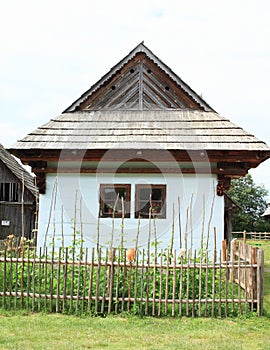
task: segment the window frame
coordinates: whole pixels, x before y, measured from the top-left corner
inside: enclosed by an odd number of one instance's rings
[[[159,200],[152,200],[151,198],[152,205],[152,209],[151,218],[167,219],[166,218],[166,202],[167,188],[166,184],[136,184],[135,187],[135,219],[138,219],[139,217],[143,219],[149,219],[149,212],[146,214],[140,212],[140,208],[142,207],[142,201],[148,201],[144,199],[140,199],[140,190],[144,188],[151,189],[156,189],[160,188],[161,190],[161,199]],[[153,209],[153,203],[155,203],[156,201],[156,203],[161,202],[161,208],[160,212],[154,212]],[[150,198],[149,201],[145,203],[147,204],[146,205],[150,202]]]
[[[127,218],[131,218],[130,213],[131,215],[130,208],[131,188],[131,184],[100,184],[99,189],[99,217],[102,218],[113,218],[111,217],[118,218],[122,218],[122,212],[110,212],[105,212],[104,208],[106,204],[105,197],[105,189],[110,188],[114,188],[114,189],[118,188],[122,189],[126,189],[126,198],[124,201],[124,212],[125,210],[124,217]],[[113,208],[115,204],[115,199],[112,203]],[[121,203],[121,199],[119,198],[120,203]]]
[[[1,182],[0,185],[0,201],[3,202],[10,202],[14,203],[19,202],[19,187],[20,187],[18,182]]]

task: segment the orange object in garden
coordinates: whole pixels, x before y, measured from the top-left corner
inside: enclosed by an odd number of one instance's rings
[[[129,248],[126,253],[127,260],[130,262],[134,260],[135,254],[136,252],[134,248]]]

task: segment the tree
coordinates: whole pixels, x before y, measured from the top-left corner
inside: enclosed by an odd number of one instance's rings
[[[229,194],[234,201],[239,205],[240,209],[233,212],[232,221],[233,231],[237,231],[258,232],[270,231],[270,223],[261,217],[261,216],[265,211],[267,207],[267,202],[266,197],[268,193],[264,186],[260,186],[255,184],[251,175],[248,174],[244,177],[240,178],[236,180],[232,180],[232,186],[230,190],[229,189]]]

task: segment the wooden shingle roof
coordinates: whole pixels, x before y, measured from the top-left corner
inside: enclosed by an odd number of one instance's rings
[[[23,139],[17,142],[12,148],[17,149],[108,149],[112,148],[125,149],[149,149],[198,150],[202,149],[209,150],[234,150],[257,151],[270,151],[267,145],[231,122],[227,119],[214,112],[210,112],[191,110],[179,110],[117,111],[97,111],[64,113],[29,134]]]
[[[117,149],[186,150],[228,151],[232,153],[230,158],[237,162],[239,158],[236,152],[242,152],[242,160],[246,159],[243,153],[248,152],[247,158],[256,166],[270,156],[270,149],[265,143],[220,115],[142,43],[141,43],[88,90],[60,115],[29,134],[12,147],[11,152],[30,164],[31,159],[47,161],[48,151],[75,150],[104,150],[113,148]],[[219,159],[223,159],[225,154],[219,154]]]
[[[25,187],[35,196],[37,190],[34,183],[34,177],[29,174],[23,166],[21,166],[15,158],[0,144],[0,161],[2,161],[6,166],[18,179],[21,183],[24,182]]]

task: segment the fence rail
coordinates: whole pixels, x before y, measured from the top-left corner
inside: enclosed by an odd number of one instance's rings
[[[270,240],[270,232],[253,232],[239,231],[235,232],[237,231],[233,232],[232,233],[233,237],[248,237],[249,239],[258,240]]]
[[[117,314],[123,312],[131,312],[136,314],[158,316],[168,315],[175,316],[227,316],[256,310],[257,314],[262,316],[263,302],[263,252],[257,248],[256,260],[249,260],[242,255],[241,247],[230,251],[224,250],[218,255],[205,252],[189,254],[181,257],[176,250],[160,250],[148,251],[143,249],[131,257],[126,249],[88,249],[82,250],[56,249],[51,252],[47,249],[38,251],[29,249],[12,251],[5,250],[0,258],[0,299],[3,308],[8,309],[26,308],[35,311],[47,310],[51,312],[85,312],[95,314]]]

